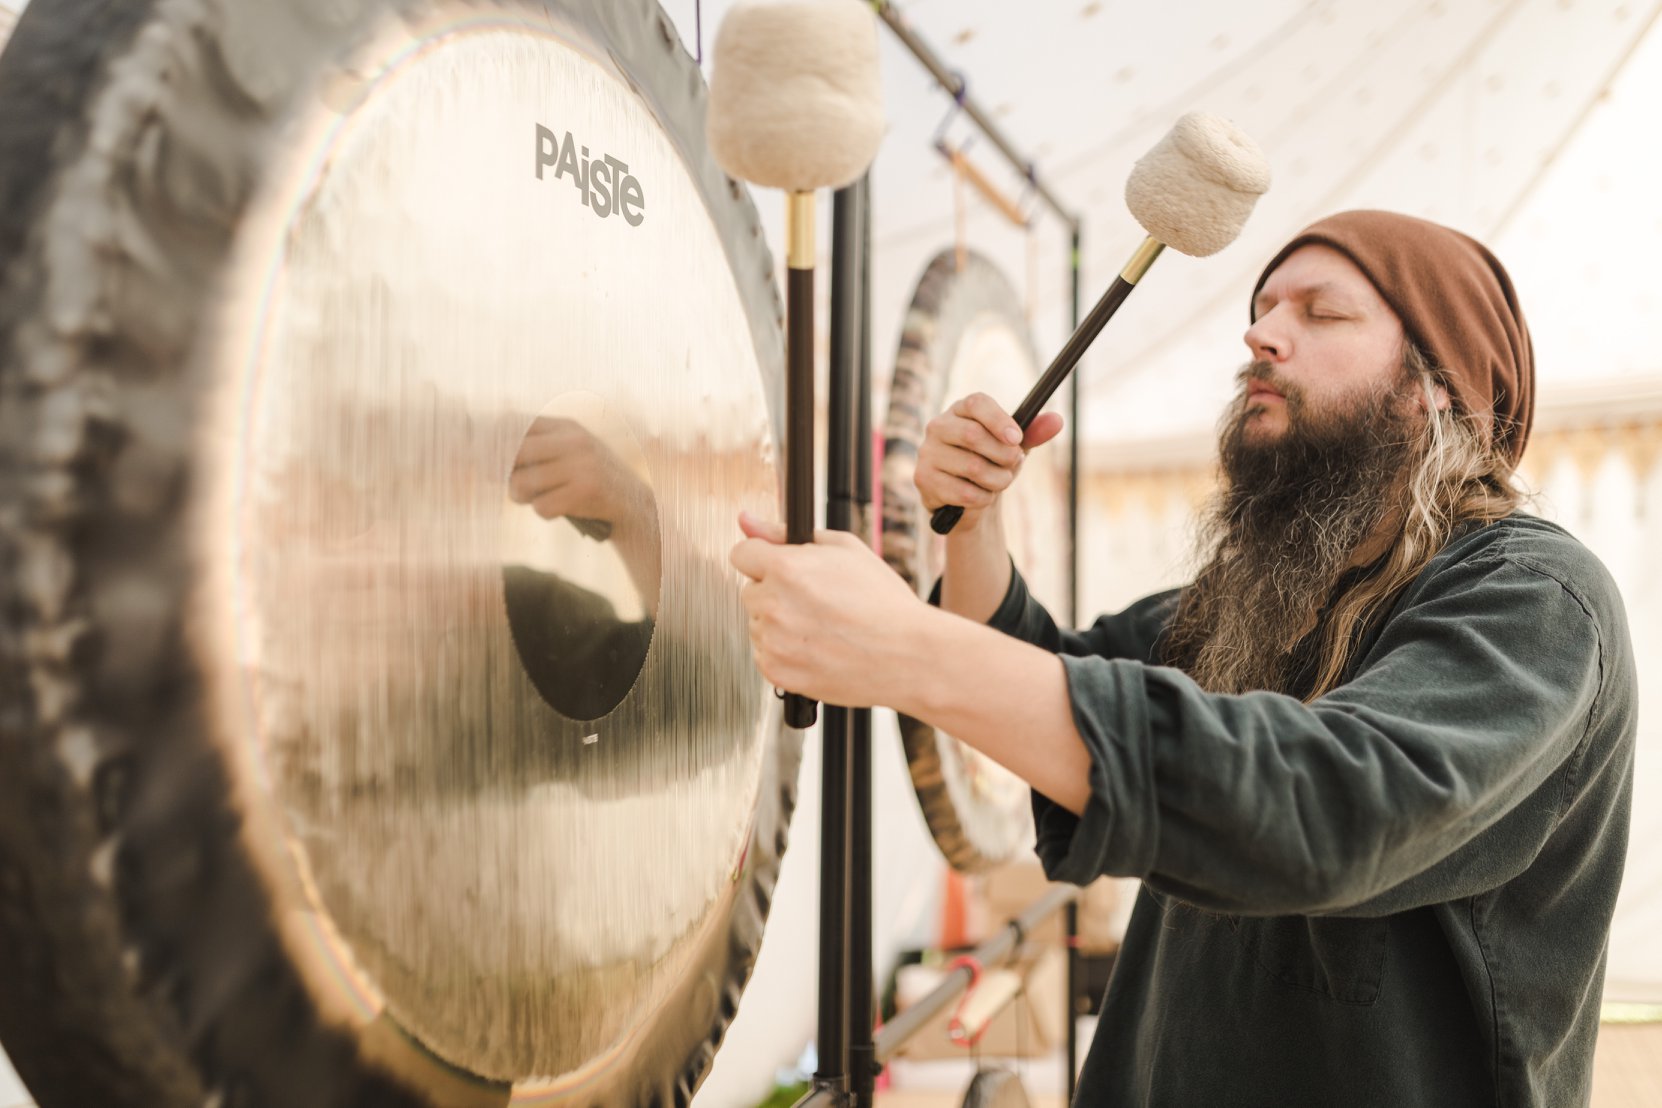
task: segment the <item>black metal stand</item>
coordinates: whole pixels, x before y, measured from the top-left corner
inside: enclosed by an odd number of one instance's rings
[[[822,735],[822,818],[820,912],[819,1067],[815,1093],[862,1108],[871,1104],[876,1072],[872,1034],[874,1012],[871,901],[871,841],[870,710],[825,705]],[[827,468],[827,527],[861,534],[871,502],[869,383],[869,177],[835,193],[832,237]]]
[[[1076,374],[1070,378],[1069,409],[1068,555],[1069,627],[1078,627],[1080,620],[1079,575],[1079,514],[1081,442],[1081,400],[1080,377]],[[1078,1066],[1078,1003],[1081,991],[1081,961],[1079,949],[1078,901],[1069,903],[1065,913],[1066,971],[1066,1082],[1067,1104],[1072,1105],[1075,1096]],[[1077,224],[1073,231],[1070,250],[1071,305],[1071,325],[1078,330],[1082,303],[1081,231]]]
[[[873,1043],[873,1025],[876,1013],[873,943],[872,884],[872,800],[871,709],[852,709],[850,776],[851,790],[850,864],[855,877],[850,883],[850,1065],[852,1100],[856,1108],[870,1108],[874,1100],[875,1082],[880,1068]],[[857,316],[856,371],[852,390],[853,432],[850,444],[852,459],[851,529],[869,543],[873,538],[871,512],[873,477],[872,473],[870,278],[871,236],[870,173],[854,186],[852,219],[857,251],[857,291],[851,307]]]
[[[817,1034],[818,1066],[814,1084],[816,1090],[832,1094],[834,1104],[847,1103],[849,1091],[849,942],[851,935],[849,908],[849,754],[850,748],[846,709],[827,705],[821,730],[822,758],[820,884],[818,1029]]]
[[[871,0],[877,15],[932,76],[942,88],[949,92],[965,114],[1007,160],[1013,166],[1026,177],[1033,191],[1070,229],[1077,230],[1080,219],[1067,209],[1037,174],[1031,161],[1024,158],[984,109],[968,94],[966,78],[946,65],[910,26],[895,4],[889,0]]]

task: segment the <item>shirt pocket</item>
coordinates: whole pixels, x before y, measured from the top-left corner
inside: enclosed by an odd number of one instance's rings
[[[1231,924],[1242,946],[1260,968],[1281,984],[1347,1004],[1369,1006],[1377,1000],[1382,986],[1389,932],[1389,920],[1379,918],[1281,917],[1270,918],[1232,917]]]

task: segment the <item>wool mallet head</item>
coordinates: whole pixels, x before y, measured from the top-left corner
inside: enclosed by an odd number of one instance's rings
[[[1190,112],[1181,117],[1167,134],[1135,165],[1124,189],[1127,206],[1151,238],[1193,257],[1210,256],[1230,244],[1239,234],[1258,199],[1270,186],[1269,164],[1255,143],[1227,119],[1200,112]]]
[[[729,175],[762,186],[797,192],[846,186],[862,176],[875,156],[884,129],[876,21],[870,6],[853,0],[741,0],[727,12],[713,45],[707,135],[715,158]]]

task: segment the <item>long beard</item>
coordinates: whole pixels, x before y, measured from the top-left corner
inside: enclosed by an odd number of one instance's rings
[[[1251,442],[1248,424],[1253,417],[1243,395],[1226,414],[1220,432],[1220,459],[1224,482],[1202,522],[1203,568],[1183,595],[1166,638],[1165,661],[1184,669],[1209,691],[1235,693],[1261,689],[1295,694],[1308,658],[1294,648],[1315,626],[1360,549],[1397,510],[1403,479],[1419,451],[1419,431],[1425,421],[1410,401],[1410,382],[1402,379],[1336,412],[1312,413],[1295,387],[1286,385],[1288,429],[1277,441]],[[1241,376],[1272,379],[1270,367],[1254,363]]]

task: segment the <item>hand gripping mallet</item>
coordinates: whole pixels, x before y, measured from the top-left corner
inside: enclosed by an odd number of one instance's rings
[[[1258,197],[1269,188],[1269,167],[1256,145],[1228,120],[1193,111],[1181,117],[1166,136],[1135,164],[1126,186],[1126,204],[1148,235],[1107,291],[1070,338],[1012,416],[1024,432],[1166,246],[1197,258],[1215,254],[1237,238]],[[964,512],[960,505],[943,505],[931,515],[931,528],[938,534],[949,534]]]
[[[707,133],[714,157],[730,176],[787,191],[786,529],[789,544],[811,543],[814,529],[814,341],[815,189],[844,187],[864,175],[875,155],[884,130],[875,17],[869,5],[843,0],[741,0],[727,12],[713,46]],[[799,729],[813,725],[817,712],[814,700],[795,694],[786,694],[785,723]]]

